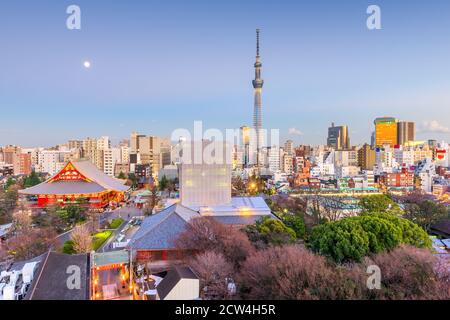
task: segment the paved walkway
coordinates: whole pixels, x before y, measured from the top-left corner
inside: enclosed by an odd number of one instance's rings
[[[107,220],[111,220],[117,218],[122,218],[126,223],[132,218],[136,216],[141,216],[142,214],[141,209],[133,207],[125,207],[123,208],[119,208],[115,210],[108,212],[102,213],[99,217],[99,224],[101,225],[107,221]],[[71,234],[73,230],[73,229],[59,235],[55,239],[55,246],[61,246],[67,241],[71,239]],[[92,222],[89,221],[84,224],[89,228]],[[121,228],[120,228],[116,230],[120,232]],[[122,226],[123,227],[125,226],[125,222]],[[109,238],[111,238],[115,235],[114,235]]]

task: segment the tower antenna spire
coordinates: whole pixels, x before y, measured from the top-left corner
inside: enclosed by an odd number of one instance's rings
[[[258,56],[260,55],[259,50],[260,47],[259,42],[260,36],[259,38],[260,33],[260,29],[256,29],[257,41],[257,56]]]

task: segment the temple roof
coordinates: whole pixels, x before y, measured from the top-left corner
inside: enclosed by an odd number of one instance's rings
[[[99,193],[105,191],[111,191],[122,192],[126,191],[130,188],[122,184],[120,181],[105,174],[89,161],[79,161],[77,162],[68,162],[62,170],[46,181],[35,186],[19,191],[20,194],[29,195],[53,195],[76,194],[80,194]]]
[[[47,183],[45,182],[35,186],[20,191],[21,194],[32,195],[55,195],[76,194],[80,194],[99,193],[105,191],[105,188],[94,182],[72,181],[59,181],[57,182]]]

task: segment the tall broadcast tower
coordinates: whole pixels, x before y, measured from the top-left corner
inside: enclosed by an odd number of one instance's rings
[[[260,60],[259,45],[259,39],[260,31],[258,28],[256,31],[257,38],[256,57],[256,61],[254,65],[255,69],[255,78],[252,83],[254,88],[254,105],[253,126],[255,130],[256,138],[256,150],[257,154],[256,157],[257,167],[260,168],[260,149],[263,143],[262,120],[262,89],[264,82],[261,78],[261,70],[262,64]]]

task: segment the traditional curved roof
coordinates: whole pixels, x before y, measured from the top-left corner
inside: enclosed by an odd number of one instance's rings
[[[72,181],[59,181],[57,182],[47,183],[45,182],[35,186],[20,191],[19,190],[20,194],[31,195],[56,195],[77,194],[81,194],[100,193],[105,191],[105,188],[98,184],[94,182]]]
[[[35,186],[19,191],[20,194],[29,195],[63,195],[68,194],[70,195],[79,194],[100,193],[106,191],[126,192],[129,188],[129,187],[122,184],[120,181],[105,174],[89,161],[79,161],[73,162],[69,161],[62,170],[46,181]]]

